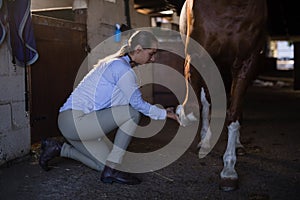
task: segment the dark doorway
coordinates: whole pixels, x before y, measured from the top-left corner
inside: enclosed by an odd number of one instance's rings
[[[86,49],[87,40],[86,25],[70,21],[41,16],[37,15],[33,15],[32,18],[39,57],[38,61],[31,66],[29,71],[30,83],[30,113],[31,135],[31,142],[34,143],[43,139],[41,138],[58,136],[61,134],[58,129],[57,122],[57,117],[59,109],[72,91],[75,78],[78,70],[80,66],[87,54]]]

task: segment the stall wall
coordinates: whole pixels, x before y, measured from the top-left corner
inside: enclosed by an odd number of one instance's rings
[[[126,24],[125,7],[123,0],[110,1],[106,0],[89,0],[87,12],[87,20],[88,42],[91,48],[93,48],[103,41],[109,37],[113,36],[115,29],[115,24]],[[129,1],[130,12],[131,24],[132,28],[145,27],[150,27],[150,17],[148,16],[137,13],[134,8],[133,1]]]
[[[24,94],[25,90],[24,73],[24,68],[22,67],[14,66],[12,63],[12,58],[6,43],[5,41],[0,47],[0,115],[0,165],[5,163],[16,158],[21,157],[29,153],[30,149],[30,137],[29,118],[25,110],[25,98]]]

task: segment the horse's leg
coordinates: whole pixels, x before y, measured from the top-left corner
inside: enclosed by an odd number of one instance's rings
[[[244,147],[242,143],[241,144],[240,135],[240,131],[238,131],[237,132],[235,145],[236,151],[236,155],[244,155],[245,153]],[[228,117],[228,119],[232,121],[236,120],[234,116],[232,115],[236,115],[240,125],[242,124],[242,108],[240,108],[241,111],[235,114],[231,111],[229,109],[229,113],[231,113],[231,117]],[[241,82],[246,81],[242,78],[240,79],[235,79],[232,84],[232,96],[237,94],[235,94],[237,87],[236,89],[237,82]],[[238,104],[233,102],[234,105],[241,107],[243,106],[241,105],[239,106]],[[238,90],[242,90],[246,91],[246,88],[242,88]],[[239,130],[240,130],[240,126],[239,125]],[[244,97],[244,94],[240,94],[243,95]],[[240,83],[239,83],[240,85],[242,84]],[[239,99],[235,100],[236,101]],[[231,106],[234,107],[233,105]],[[240,101],[242,101],[241,99]]]
[[[252,56],[243,62],[239,71],[233,74],[233,79],[231,91],[231,100],[229,108],[227,114],[227,120],[229,125],[228,128],[228,141],[226,150],[223,156],[224,167],[220,175],[221,177],[221,183],[220,188],[227,191],[236,189],[238,185],[238,175],[235,169],[236,157],[236,151],[237,143],[240,142],[239,138],[240,132],[239,133],[240,127],[240,119],[242,111],[242,105],[245,94],[248,86],[253,77],[256,73],[258,66],[256,62],[256,58],[253,54]]]
[[[224,165],[223,169],[220,174],[221,178],[220,188],[225,191],[230,191],[236,189],[238,185],[238,175],[235,169],[236,157],[236,141],[240,126],[239,121],[234,121],[236,122],[231,122],[229,126],[228,127],[228,138],[227,147],[225,152],[223,156],[223,161]]]
[[[220,186],[222,190],[227,191],[233,190],[237,188],[238,184],[238,175],[235,169],[236,159],[236,143],[238,139],[240,126],[239,117],[238,119],[239,114],[238,114],[241,109],[241,101],[244,93],[245,87],[244,88],[245,83],[244,79],[240,79],[236,80],[234,77],[233,83],[230,106],[228,110],[227,117],[229,125],[228,126],[228,136],[227,147],[225,152],[223,156],[223,160],[224,166],[222,171],[220,175],[221,177],[221,184]]]
[[[199,144],[198,143],[198,148],[202,148],[205,150],[209,150],[211,147],[210,143],[211,135],[211,131],[209,126],[210,112],[210,104],[207,99],[206,96],[206,92],[205,94],[204,88],[201,88],[201,96],[200,98],[202,107],[201,114],[201,118],[202,120],[200,136],[201,136],[201,140]],[[199,152],[200,154],[200,151]]]

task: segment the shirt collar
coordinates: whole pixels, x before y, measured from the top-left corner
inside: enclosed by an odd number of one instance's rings
[[[126,61],[127,62],[129,63],[131,67],[133,67],[138,66],[136,65],[138,64],[131,60],[131,57],[127,54],[123,57]]]
[[[130,65],[131,59],[127,53],[125,56],[122,57],[126,60],[126,63],[127,61]]]

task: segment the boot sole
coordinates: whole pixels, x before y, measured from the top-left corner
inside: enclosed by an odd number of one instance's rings
[[[103,183],[107,183],[112,184],[114,182],[121,184],[134,185],[140,184],[142,182],[124,182],[114,178],[108,177],[104,178],[101,178],[101,180]]]

